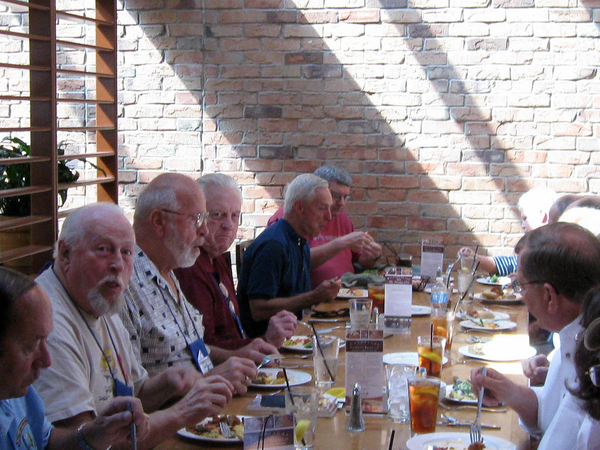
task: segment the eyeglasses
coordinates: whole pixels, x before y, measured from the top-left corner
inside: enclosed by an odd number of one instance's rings
[[[517,280],[518,279],[514,279],[511,284],[514,293],[522,293],[524,287],[528,285],[535,284],[540,284],[547,283],[544,281],[536,280],[520,284]]]
[[[211,211],[207,214],[209,215],[209,219],[215,222],[221,222],[225,221],[229,216],[232,222],[239,224],[241,224],[241,214],[238,212],[234,212],[230,214],[226,212],[222,211]]]
[[[179,212],[161,208],[161,212],[162,211],[173,214],[184,216],[186,216],[192,219],[196,222],[196,227],[199,228],[204,224],[209,216],[209,212],[203,212],[196,215],[191,214],[187,214]]]
[[[352,196],[348,195],[344,195],[331,191],[332,199],[335,201],[342,199],[346,202],[350,200]]]
[[[589,376],[591,381],[594,386],[599,387],[600,387],[600,365],[595,365],[591,367],[590,366],[589,370],[584,373]]]

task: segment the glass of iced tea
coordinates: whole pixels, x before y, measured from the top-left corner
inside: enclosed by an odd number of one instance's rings
[[[425,368],[427,371],[427,375],[432,377],[441,378],[442,367],[445,344],[445,338],[443,337],[434,335],[432,340],[430,336],[418,336],[417,340],[419,364],[419,368]]]
[[[431,322],[433,326],[433,335],[442,337],[446,339],[445,348],[446,353],[449,354],[451,350],[454,330],[454,323],[455,315],[453,311],[447,310],[440,308],[433,308],[431,315]]]
[[[437,410],[440,388],[440,380],[436,378],[416,376],[408,380],[409,398],[411,433],[415,434],[434,433],[436,428]]]
[[[369,297],[373,302],[373,307],[377,307],[380,314],[384,313],[385,297],[385,283],[368,283],[368,293]]]

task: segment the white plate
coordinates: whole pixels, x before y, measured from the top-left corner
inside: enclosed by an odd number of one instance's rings
[[[337,298],[343,298],[347,299],[354,298],[364,298],[368,297],[368,290],[359,288],[342,288],[338,291]]]
[[[473,298],[483,303],[509,304],[518,304],[522,303],[522,298],[521,294],[515,294],[516,298],[512,299],[499,298],[497,299],[489,299],[483,296],[482,293],[477,293],[476,293]]]
[[[493,318],[485,319],[481,319],[484,323],[487,322],[499,321],[502,320],[502,321],[510,319],[510,315],[507,313],[493,311],[489,311],[495,316]],[[478,323],[480,319],[471,316],[465,313],[466,314],[461,314],[456,316],[460,319],[469,320]]]
[[[497,282],[493,282],[491,281],[491,277],[482,277],[477,279],[477,281],[481,284],[495,286],[503,286],[510,285],[512,281],[513,280],[509,277],[504,276],[502,277],[498,277],[498,281]]]
[[[509,345],[491,341],[487,343],[479,344],[473,344],[461,347],[458,350],[461,355],[476,359],[498,362],[506,362],[523,360],[533,356],[537,353],[535,348],[528,346]],[[476,348],[481,350],[476,352]]]
[[[451,433],[441,432],[439,433],[421,434],[409,439],[406,443],[408,450],[428,450],[434,446],[445,447],[451,446],[458,450],[466,450],[470,444],[470,438],[469,433]],[[496,437],[484,435],[483,440],[487,450],[516,450],[517,446],[510,442]]]
[[[312,380],[312,376],[307,373],[295,370],[287,369],[286,371],[289,381],[290,387],[296,386],[308,383]],[[257,389],[281,389],[286,386],[285,383],[279,384],[255,384],[253,381],[250,386]],[[264,372],[275,376],[278,372],[282,371],[282,369],[276,368],[261,368],[258,373]]]
[[[179,430],[178,429],[177,434],[184,437],[195,440],[208,443],[214,443],[225,444],[230,445],[238,443],[241,445],[243,444],[243,440],[236,437],[228,439],[226,438],[211,438],[198,435],[189,431],[185,428],[183,428]],[[201,424],[210,420],[212,418],[208,418],[199,423]],[[236,416],[241,419],[243,416]]]
[[[399,352],[397,353],[390,353],[383,355],[383,364],[401,364],[417,366],[418,367],[418,352]],[[443,364],[448,363],[448,359],[445,355],[443,358]]]
[[[291,340],[306,339],[308,338],[310,340],[311,344],[310,348],[305,347],[303,344],[296,342],[294,345],[288,346],[283,345],[281,348],[283,350],[306,353],[312,353],[312,339],[307,337],[308,336],[292,336],[291,338],[285,341],[284,342]]]
[[[473,400],[474,399],[462,399],[464,400],[457,399],[450,397],[450,395],[453,390],[453,385],[447,385],[446,387],[445,394],[445,398],[447,401],[459,403],[470,404],[477,404],[477,399]]]
[[[465,320],[460,322],[460,326],[467,329],[485,331],[499,331],[510,330],[516,328],[517,324],[514,322],[505,320],[493,321],[483,321],[483,326],[479,323],[477,323],[471,320]]]
[[[412,305],[411,315],[414,316],[426,316],[431,314],[431,307],[418,305]]]

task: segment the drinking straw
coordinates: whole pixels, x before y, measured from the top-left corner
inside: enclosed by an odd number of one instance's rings
[[[390,249],[395,257],[397,258],[399,255],[392,245],[388,242],[384,242],[384,245]]]
[[[390,442],[389,445],[388,450],[392,450],[393,446],[393,444],[395,436],[395,429],[392,429],[390,438]]]
[[[293,406],[295,406],[295,403],[294,399],[289,382],[289,380],[287,374],[286,368],[282,368],[283,370],[286,386],[292,405]],[[306,443],[303,436],[301,440],[303,446],[306,446]]]
[[[471,287],[475,280],[475,276],[472,276],[471,280],[466,290],[456,303],[453,310],[453,313],[456,314],[458,308],[468,293]],[[474,272],[473,270],[472,275],[476,272],[479,266],[480,262],[476,262],[478,263],[475,265]]]
[[[315,328],[314,324],[311,324],[311,325],[317,345],[318,349],[320,353],[323,358],[323,361],[331,380],[335,383],[335,379],[334,376],[333,376],[325,358],[319,338]]]
[[[433,331],[434,333],[434,327],[433,323],[431,323],[430,328],[430,352],[433,353],[433,340],[434,336]],[[429,374],[431,377],[432,370],[432,366],[433,362],[430,358],[429,361]]]
[[[476,270],[477,269],[473,269],[474,268],[477,257],[478,247],[479,249],[479,244],[477,244],[477,245],[474,252],[472,267],[472,270],[473,274]]]

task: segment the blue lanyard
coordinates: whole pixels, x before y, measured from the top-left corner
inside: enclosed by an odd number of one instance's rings
[[[165,296],[162,287],[158,286],[163,299],[170,312],[184,339],[189,348],[190,344],[182,328],[178,322],[176,317],[168,301]],[[202,339],[195,325],[195,323],[191,316],[190,312],[185,304],[185,300],[182,300],[182,304],[191,322],[198,339]]]
[[[219,283],[214,272],[211,272],[211,276],[213,281],[217,288],[217,289],[221,295],[221,297],[225,303],[226,307],[229,311],[232,317],[236,323],[241,336],[244,339],[248,338],[243,328],[240,320],[235,310],[235,308],[229,292],[227,298],[221,288]]]

